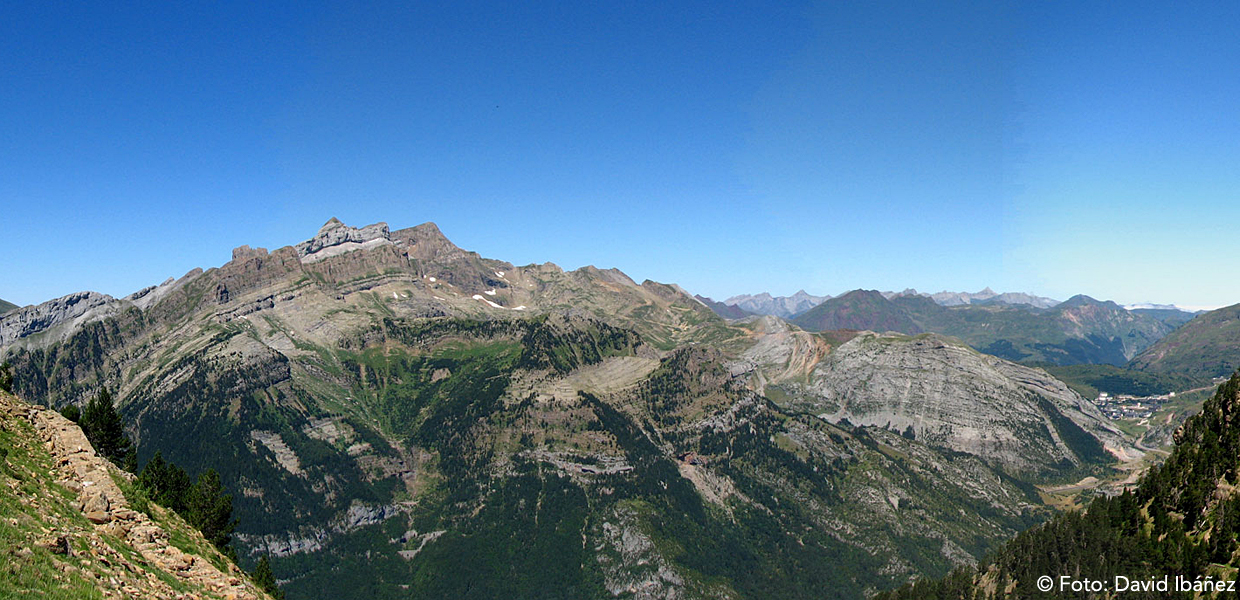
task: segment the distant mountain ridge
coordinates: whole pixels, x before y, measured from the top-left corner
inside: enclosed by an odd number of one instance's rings
[[[931,332],[958,337],[980,351],[1016,362],[1066,364],[1111,364],[1120,367],[1172,330],[1173,326],[1154,317],[1131,312],[1112,302],[1102,302],[1081,294],[1048,309],[1031,310],[1027,307],[985,302],[944,307],[925,294],[896,294],[888,298],[880,292],[857,290],[826,302],[793,319],[793,323],[809,331],[844,329],[887,331],[909,334]]]
[[[773,296],[769,293],[744,294],[731,297],[712,307],[717,313],[726,318],[735,318],[727,307],[736,307],[750,314],[778,316],[790,320],[833,298],[829,295],[815,296],[801,290],[791,296]],[[954,306],[996,304],[1019,306],[1028,306],[1038,309],[1047,309],[1059,304],[1058,300],[1025,293],[1007,292],[998,294],[988,287],[976,293],[944,291],[932,294],[920,292],[911,288],[898,292],[880,292],[883,297],[889,299],[904,296],[917,296],[929,298],[941,306]]]
[[[889,299],[899,296],[919,296],[928,297],[941,306],[953,306],[985,304],[1025,305],[1043,309],[1053,307],[1061,302],[1054,299],[1018,292],[1010,292],[998,293],[987,287],[977,293],[943,291],[931,294],[919,292],[914,289],[907,289],[902,292],[884,292],[883,295]]]
[[[739,307],[714,300],[708,297],[695,294],[694,298],[701,302],[721,317],[728,319],[740,319],[755,315],[754,314]]]
[[[805,312],[820,304],[832,296],[813,296],[802,289],[791,296],[782,296],[776,297],[766,292],[754,295],[747,294],[734,296],[724,300],[724,304],[738,307],[752,314],[777,316],[788,319]]]
[[[1125,307],[1128,311],[1138,314],[1146,315],[1157,319],[1174,327],[1178,327],[1207,312],[1203,310],[1190,311],[1171,305],[1130,305]]]
[[[1200,314],[1146,349],[1131,362],[1131,368],[1156,373],[1171,373],[1202,377],[1216,377],[1225,376],[1240,368],[1240,303]]]
[[[887,299],[880,292],[872,290],[854,290],[825,302],[792,320],[793,323],[809,331],[848,330],[867,330],[879,332],[892,331],[907,334],[918,334],[924,331],[906,312]]]
[[[18,308],[18,306],[2,299],[0,299],[0,314],[7,312],[13,309]]]

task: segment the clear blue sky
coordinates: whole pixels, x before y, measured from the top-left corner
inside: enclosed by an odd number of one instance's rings
[[[1149,301],[1211,306],[1240,302],[1240,125],[1240,3],[1032,2],[1028,3],[834,2],[816,3],[663,2],[449,3],[447,8],[300,4],[268,9],[250,2],[95,6],[102,3],[8,3],[0,19],[0,298],[27,305],[86,288],[120,296],[192,269],[224,264],[237,244],[276,247],[305,240],[332,215],[354,226],[385,220],[395,229],[434,220],[457,245],[518,264],[551,261],[571,269],[593,263],[719,298],[749,291],[839,293],[852,288],[1026,291],[1063,298],[1079,292],[1127,303]]]

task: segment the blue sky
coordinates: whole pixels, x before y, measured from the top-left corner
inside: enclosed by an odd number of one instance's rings
[[[27,305],[86,288],[120,296],[198,267],[219,266],[241,243],[275,248],[307,239],[332,215],[355,226],[386,220],[395,229],[434,220],[457,245],[512,262],[612,267],[718,298],[751,291],[837,293],[853,288],[1027,291],[1065,299],[1076,292],[1127,303],[1150,301],[1212,307],[1240,302],[1240,282],[1230,274],[1240,246],[1240,52],[1237,3],[880,3],[456,3],[446,7],[298,3],[296,11],[245,3],[88,5],[40,2],[0,9],[0,298]]]

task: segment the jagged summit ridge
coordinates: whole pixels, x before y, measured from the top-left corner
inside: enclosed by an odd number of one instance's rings
[[[798,290],[794,295],[785,297],[776,297],[767,292],[754,295],[744,294],[731,297],[724,301],[724,304],[738,307],[743,310],[754,314],[773,315],[788,319],[805,312],[831,298],[831,296],[813,296],[802,290]]]
[[[15,309],[0,316],[0,347],[6,346],[24,337],[48,330],[62,323],[72,322],[78,325],[110,316],[118,311],[113,310],[115,299],[108,295],[90,291],[72,293],[37,305]]]
[[[1061,302],[1054,299],[1021,292],[1010,292],[998,293],[988,286],[976,293],[943,291],[931,294],[920,292],[911,288],[898,293],[894,292],[884,292],[884,296],[889,299],[901,296],[917,296],[928,297],[941,306],[956,306],[982,304],[1026,305],[1042,309],[1054,307]]]
[[[303,264],[319,261],[329,257],[360,249],[366,249],[392,244],[388,223],[380,222],[360,228],[350,227],[333,217],[321,228],[315,237],[294,246]]]

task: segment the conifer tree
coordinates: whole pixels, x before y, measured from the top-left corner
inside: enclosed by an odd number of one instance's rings
[[[264,555],[259,561],[253,572],[251,577],[255,584],[277,600],[282,600],[286,597],[283,592],[278,586],[270,566],[270,562],[268,556]]]
[[[147,462],[138,477],[138,484],[156,503],[182,514],[187,513],[187,499],[191,486],[191,482],[186,472],[178,466],[164,460],[160,451],[156,451],[155,455]]]
[[[214,469],[209,469],[198,476],[196,482],[189,492],[187,500],[187,520],[203,533],[204,537],[229,556],[235,556],[230,544],[231,535],[237,523],[232,517],[232,496],[225,493],[219,477]]]
[[[5,392],[12,393],[13,387],[14,377],[11,365],[7,362],[0,365],[0,390]]]
[[[79,424],[92,445],[99,454],[124,467],[134,468],[133,459],[127,460],[132,444],[125,434],[123,423],[115,408],[110,392],[105,386],[97,397],[89,402],[81,414]]]

